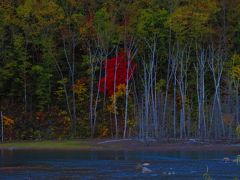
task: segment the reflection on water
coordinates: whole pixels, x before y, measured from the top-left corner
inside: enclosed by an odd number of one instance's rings
[[[0,179],[123,179],[127,178],[132,179],[190,179],[201,179],[208,166],[209,173],[213,179],[232,179],[235,177],[240,177],[240,166],[233,162],[229,162],[227,163],[222,161],[223,157],[228,157],[233,160],[239,152],[189,152],[148,152],[108,151],[52,151],[54,150],[48,151],[47,150],[41,151],[34,150],[30,151],[24,150],[2,150],[0,157]],[[136,165],[145,162],[151,163],[149,167],[152,171],[152,173],[144,174],[136,170]]]

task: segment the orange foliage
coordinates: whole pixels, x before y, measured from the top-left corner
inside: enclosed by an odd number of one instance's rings
[[[40,122],[44,121],[46,114],[43,112],[36,112],[36,120],[38,120]]]
[[[3,116],[4,133],[5,137],[5,138],[10,139],[13,137],[13,129],[14,121],[12,117],[7,116]]]
[[[229,125],[231,125],[233,121],[234,118],[232,114],[224,114],[223,118],[224,124]]]
[[[103,137],[109,137],[110,133],[109,128],[105,127],[104,127],[100,130],[100,136]]]
[[[14,121],[11,117],[3,116],[3,123],[5,127],[9,127],[10,128],[14,125]]]

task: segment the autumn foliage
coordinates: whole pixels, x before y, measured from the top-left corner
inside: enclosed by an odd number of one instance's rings
[[[3,116],[4,133],[5,133],[6,138],[11,139],[13,135],[13,131],[14,121],[12,117],[8,116]]]
[[[116,92],[116,87],[117,87],[120,85],[126,85],[127,81],[127,80],[131,80],[133,76],[133,74],[136,68],[136,65],[132,59],[130,61],[129,58],[128,59],[127,54],[123,52],[119,52],[117,56],[113,58],[107,59],[104,64],[104,68],[106,71],[106,72],[105,76],[101,78],[99,83],[99,87],[98,87],[101,93],[104,94],[105,92],[110,96],[112,96],[114,93],[114,86]]]

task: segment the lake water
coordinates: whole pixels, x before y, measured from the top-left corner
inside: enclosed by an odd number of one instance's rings
[[[30,151],[22,150],[2,150],[0,156],[0,179],[15,179],[19,180],[24,179],[105,179],[176,179],[181,179],[185,180],[190,179],[203,179],[203,175],[208,167],[209,174],[212,178],[217,180],[222,179],[233,179],[237,177],[240,178],[240,166],[233,162],[223,162],[223,157],[228,157],[231,159],[235,159],[240,152],[148,152],[108,151],[93,151],[89,152],[79,151],[57,151],[49,150],[42,151],[34,150]],[[152,173],[146,174],[136,170],[136,165],[139,163],[144,163],[146,162],[151,164],[147,167],[152,170]]]

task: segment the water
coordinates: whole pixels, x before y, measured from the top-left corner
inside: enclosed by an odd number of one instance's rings
[[[184,180],[191,179],[203,179],[203,176],[208,166],[209,174],[213,179],[233,179],[236,177],[240,178],[240,166],[233,162],[226,163],[222,161],[223,157],[228,157],[233,160],[239,152],[143,152],[139,151],[135,152],[121,151],[53,151],[46,150],[42,151],[34,150],[29,151],[25,150],[2,150],[0,156],[0,179],[15,179],[19,180],[24,179],[105,179],[167,179],[180,179]],[[136,170],[136,164],[145,162],[151,163],[149,167],[152,171],[152,173],[146,174]]]

